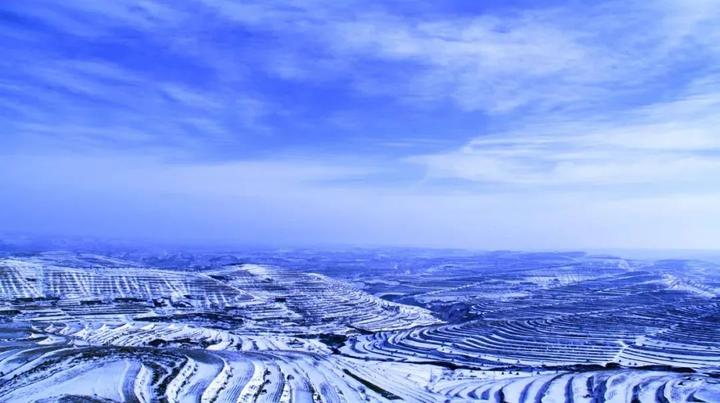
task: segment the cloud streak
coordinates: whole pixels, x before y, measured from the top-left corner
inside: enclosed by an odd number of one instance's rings
[[[720,93],[691,94],[681,100],[647,106],[608,121],[576,121],[541,127],[530,127],[514,132],[477,137],[459,150],[443,153],[410,157],[408,161],[426,166],[429,178],[458,178],[467,180],[514,185],[555,186],[594,185],[621,185],[625,184],[667,186],[679,184],[694,184],[702,189],[720,185],[720,120],[716,112],[720,107]]]

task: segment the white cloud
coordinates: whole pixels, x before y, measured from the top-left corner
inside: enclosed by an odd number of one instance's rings
[[[720,186],[720,117],[717,113],[720,108],[720,92],[710,92],[698,94],[690,93],[680,100],[658,103],[622,114],[615,114],[602,121],[583,120],[567,121],[555,125],[529,126],[509,132],[477,137],[459,150],[411,157],[407,160],[425,166],[429,178],[458,178],[473,181],[512,185],[533,185],[542,187],[638,184],[671,187],[678,184],[693,184],[701,190],[712,185]]]
[[[253,55],[255,65],[286,80],[342,80],[363,93],[391,97],[407,103],[423,105],[449,102],[467,111],[482,111],[495,114],[511,112],[521,108],[544,112],[560,108],[586,108],[609,103],[626,95],[641,92],[657,80],[667,80],[673,66],[687,62],[691,65],[704,58],[706,65],[720,62],[720,28],[715,23],[720,17],[720,7],[712,0],[684,1],[679,0],[611,2],[600,4],[526,10],[509,10],[472,16],[449,14],[405,14],[389,8],[362,3],[226,1],[202,0],[207,7],[192,9],[169,3],[124,1],[100,5],[84,0],[78,4],[33,9],[35,13],[71,32],[74,26],[84,26],[68,16],[91,15],[92,30],[103,32],[109,27],[121,26],[151,32],[151,38],[176,52],[204,61],[227,80],[246,80],[247,68],[233,49],[206,41],[193,16],[209,20],[220,17],[232,24],[278,39],[266,48],[256,50]],[[393,69],[367,68],[367,61],[393,63]]]
[[[712,1],[610,2],[591,6],[506,11],[502,15],[489,13],[476,16],[440,15],[410,16],[377,7],[351,12],[343,7],[314,2],[309,4],[283,3],[272,5],[256,2],[233,3],[211,0],[204,1],[232,21],[260,30],[298,38],[299,48],[293,48],[294,41],[285,41],[278,50],[281,56],[270,54],[270,58],[278,63],[271,68],[282,78],[308,80],[332,77],[347,79],[359,90],[365,93],[393,97],[409,103],[419,104],[451,102],[465,110],[504,114],[524,107],[537,111],[549,111],[555,108],[587,108],[621,99],[624,95],[640,92],[669,73],[677,64],[698,62],[697,57],[718,61],[720,54],[720,28],[713,24],[720,16],[720,10]],[[362,62],[370,60],[399,64],[387,71],[364,71]],[[307,61],[307,49],[313,49],[312,62]]]

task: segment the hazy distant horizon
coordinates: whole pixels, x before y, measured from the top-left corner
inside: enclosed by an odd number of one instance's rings
[[[110,251],[137,251],[156,252],[161,250],[170,253],[250,253],[260,251],[270,252],[275,251],[313,251],[317,253],[324,251],[376,251],[380,252],[431,253],[440,256],[444,254],[478,255],[501,252],[526,253],[582,253],[592,256],[611,256],[627,259],[649,260],[678,259],[682,260],[693,259],[720,262],[720,249],[639,249],[617,248],[597,248],[515,249],[469,248],[392,244],[304,243],[250,243],[221,241],[165,240],[156,240],[129,238],[107,238],[92,236],[35,235],[26,233],[0,234],[0,252],[4,249],[11,252],[26,251],[68,251],[96,253],[106,253]]]

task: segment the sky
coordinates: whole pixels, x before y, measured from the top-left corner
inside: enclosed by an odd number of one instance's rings
[[[717,249],[720,236],[720,23],[720,2],[713,0],[533,1],[223,1],[219,0],[155,1],[36,0],[0,2],[0,232],[163,241],[276,245],[383,245],[499,249]]]

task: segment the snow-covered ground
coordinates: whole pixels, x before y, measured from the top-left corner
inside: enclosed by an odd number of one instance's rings
[[[380,270],[343,277],[332,267],[319,272],[268,264],[236,264],[193,270],[148,267],[112,256],[48,253],[0,258],[0,402],[56,401],[73,397],[78,401],[154,401],[162,397],[170,402],[283,401],[312,402],[403,401],[582,402],[720,401],[720,301],[717,296],[718,282],[706,265],[695,264],[672,271],[662,264],[580,256],[513,256],[507,270],[471,269],[461,263],[438,265],[435,259],[427,270]],[[690,267],[701,267],[703,272],[685,271]]]

